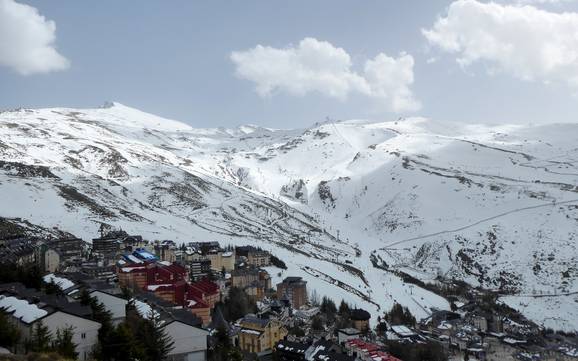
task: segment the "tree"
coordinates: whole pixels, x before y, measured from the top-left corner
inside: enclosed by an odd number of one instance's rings
[[[406,307],[404,307],[397,303],[395,303],[390,311],[385,314],[386,319],[390,324],[395,325],[399,325],[401,324],[409,326],[414,326],[416,323],[416,319]]]
[[[151,315],[150,319],[141,319],[135,333],[135,339],[137,340],[138,348],[143,351],[139,358],[140,360],[153,361],[166,360],[168,353],[174,348],[174,343],[161,326],[160,320],[158,315]]]
[[[242,361],[243,357],[240,351],[231,344],[229,336],[227,332],[223,327],[219,327],[216,331],[215,336],[215,346],[210,352],[208,359],[212,361],[227,361],[231,360],[236,361]]]
[[[345,315],[349,316],[350,314],[350,308],[348,304],[342,298],[342,300],[340,304],[338,312],[340,316],[345,316]]]
[[[137,353],[133,336],[131,330],[126,323],[121,323],[108,334],[107,342],[101,344],[101,347],[97,355],[95,355],[98,360],[125,361],[131,361],[135,359],[135,354]]]
[[[60,355],[66,358],[71,359],[76,359],[78,355],[76,351],[76,344],[72,343],[73,332],[73,328],[69,327],[62,330],[58,329],[56,333],[56,337],[52,343],[52,349]]]
[[[255,313],[257,309],[256,303],[252,300],[249,297],[243,290],[237,287],[231,287],[228,295],[224,302],[220,304],[223,315],[227,321],[235,321],[248,313]]]
[[[324,326],[323,321],[319,315],[316,315],[312,320],[312,326],[311,324],[312,329],[316,331],[320,331],[324,330]]]
[[[333,321],[337,312],[337,309],[335,304],[334,301],[329,298],[325,296],[324,296],[321,303],[320,310],[323,314],[325,314],[328,320]]]
[[[46,352],[50,351],[51,345],[52,336],[48,328],[42,324],[41,320],[34,325],[32,330],[30,339],[26,343],[25,347],[27,351],[38,352]]]
[[[301,337],[305,336],[305,332],[302,328],[298,326],[294,326],[293,328],[289,329],[288,333],[297,337]]]
[[[314,306],[319,306],[319,297],[317,292],[314,288],[309,297],[309,302]]]
[[[49,283],[45,283],[44,288],[46,294],[53,294],[59,296],[64,294],[62,290],[54,281],[54,279],[51,279]]]
[[[9,322],[7,317],[3,311],[0,311],[0,346],[5,347],[11,349],[16,346],[21,336],[19,330],[13,325]]]
[[[82,289],[80,296],[80,303],[86,306],[90,306],[92,313],[91,318],[95,321],[100,323],[101,327],[98,332],[98,337],[99,343],[96,351],[95,349],[96,357],[98,358],[102,357],[103,360],[108,360],[110,356],[108,352],[110,350],[106,347],[111,343],[111,339],[114,328],[112,322],[112,315],[110,311],[106,310],[106,308],[96,297],[92,297],[86,289]]]

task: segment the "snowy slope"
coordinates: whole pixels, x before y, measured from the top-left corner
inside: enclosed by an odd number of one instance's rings
[[[401,270],[425,281],[439,276],[462,279],[472,284],[497,289],[509,296],[502,299],[537,321],[554,328],[578,329],[577,297],[578,283],[576,236],[578,213],[578,153],[577,144],[578,124],[555,124],[543,126],[486,126],[440,122],[419,118],[379,123],[352,121],[319,123],[307,129],[279,130],[247,125],[234,129],[198,129],[114,103],[103,108],[82,110],[62,108],[12,111],[0,114],[0,200],[2,217],[20,217],[45,227],[55,226],[88,239],[96,234],[101,221],[152,238],[171,238],[182,241],[213,240],[234,244],[255,243],[285,259],[290,269],[275,277],[302,275],[320,292],[371,309],[375,316],[398,301],[422,318],[433,308],[448,308],[447,301],[429,292],[406,284],[391,273],[373,267],[370,257],[393,270]],[[543,307],[552,306],[546,317],[538,311]]]

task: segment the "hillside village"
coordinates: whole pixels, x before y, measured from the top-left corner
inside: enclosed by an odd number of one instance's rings
[[[284,261],[269,252],[250,245],[234,247],[214,241],[192,242],[178,244],[170,240],[152,241],[119,230],[101,229],[101,234],[89,242],[75,237],[43,238],[14,234],[3,234],[0,244],[0,349],[3,354],[24,354],[34,352],[54,352],[70,359],[87,360],[311,360],[336,361],[489,360],[578,360],[578,338],[575,334],[559,333],[539,327],[508,307],[498,303],[491,292],[473,289],[462,283],[447,285],[420,285],[431,288],[451,302],[451,311],[430,309],[428,317],[417,321],[408,309],[397,304],[378,316],[341,300],[333,300],[309,287],[301,277],[287,276],[279,284],[273,284],[270,272],[278,272],[286,268]]]

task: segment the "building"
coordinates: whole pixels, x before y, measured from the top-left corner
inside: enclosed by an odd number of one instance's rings
[[[190,268],[190,276],[191,280],[197,280],[208,276],[211,271],[211,264],[210,260],[206,259],[199,260],[194,260],[189,262]]]
[[[39,323],[48,328],[49,332],[54,335],[59,330],[70,328],[72,332],[72,341],[76,346],[76,351],[80,360],[88,360],[98,341],[98,332],[101,326],[98,322],[89,319],[91,312],[89,307],[83,306],[76,302],[68,302],[66,298],[43,294],[26,288],[19,283],[0,285],[0,308],[8,315],[10,320],[20,332],[23,346],[30,338],[35,325]]]
[[[172,263],[176,261],[176,244],[172,241],[163,241],[158,244],[155,244],[154,249],[155,254],[160,260]]]
[[[123,238],[125,237],[120,237],[114,234],[111,234],[100,238],[92,239],[92,249],[93,255],[100,257],[107,265],[113,264],[118,257],[122,254]]]
[[[341,347],[337,345],[330,341],[324,339],[320,339],[314,343],[307,349],[306,354],[306,360],[315,361],[356,361],[357,359],[355,355],[350,355],[342,353]]]
[[[360,337],[361,333],[358,329],[354,328],[345,328],[343,329],[339,329],[338,332],[338,340],[339,344],[342,344],[347,341],[353,339],[357,339]]]
[[[211,263],[211,269],[218,272],[222,271],[223,269],[227,272],[234,270],[235,266],[235,255],[233,251],[223,251],[219,249],[217,250],[214,249],[206,253],[206,257]]]
[[[199,361],[206,360],[207,356],[207,340],[209,332],[201,328],[199,321],[196,317],[191,317],[190,313],[182,311],[171,312],[172,319],[165,322],[161,327],[167,336],[169,336],[174,343],[173,347],[169,352],[167,356],[167,360],[172,361]]]
[[[46,249],[40,252],[39,262],[40,262],[39,266],[43,271],[51,273],[56,272],[59,268],[61,263],[61,259],[60,254],[57,250],[50,248],[45,248]],[[42,249],[45,246],[41,246]]]
[[[36,262],[36,246],[40,243],[41,239],[26,237],[16,237],[18,238],[5,239],[0,246],[0,263],[5,264],[24,265]]]
[[[283,361],[305,361],[305,354],[310,345],[307,344],[282,340],[277,343],[275,347],[275,352],[276,360]]]
[[[260,353],[266,351],[272,350],[277,342],[284,338],[287,334],[287,330],[283,327],[279,321],[272,319],[262,319],[255,316],[245,316],[240,323],[239,346],[243,351],[255,353]]]
[[[66,262],[82,260],[82,253],[84,246],[84,241],[79,238],[70,238],[65,238],[54,240],[50,240],[47,244],[48,248],[56,250],[60,255],[61,259]]]
[[[369,330],[370,328],[369,321],[371,317],[371,315],[366,311],[362,309],[355,309],[351,310],[351,319],[354,323],[354,327],[361,332],[365,332]]]
[[[280,300],[286,298],[290,303],[293,308],[297,309],[306,304],[307,302],[307,290],[306,286],[307,282],[300,277],[287,277],[282,282],[277,285],[277,295]]]
[[[271,256],[269,252],[250,246],[244,246],[235,248],[236,258],[242,258],[250,265],[256,267],[263,267],[271,265]]]
[[[237,269],[231,272],[231,286],[236,287],[243,289],[252,285],[256,283],[265,291],[271,289],[271,280],[270,276],[267,271],[251,267],[249,268],[245,268]]]
[[[91,297],[95,297],[98,301],[104,305],[105,309],[111,313],[112,319],[113,324],[118,324],[124,321],[126,317],[126,309],[128,301],[119,295],[110,293],[110,292],[103,290],[91,290],[90,293]]]
[[[149,294],[141,294],[131,302],[134,306],[134,310],[141,317],[147,319],[154,317],[158,320],[160,326],[168,337],[169,336],[174,343],[173,347],[168,354],[167,360],[174,361],[187,361],[206,360],[208,344],[208,331],[201,328],[202,321],[193,314],[177,306],[157,298]]]

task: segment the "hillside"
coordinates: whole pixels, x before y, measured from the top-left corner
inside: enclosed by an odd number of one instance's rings
[[[427,282],[439,277],[464,280],[473,285],[500,290],[506,303],[551,328],[578,330],[578,273],[576,243],[578,215],[578,148],[576,144],[577,124],[554,124],[539,126],[502,125],[498,126],[469,125],[416,118],[380,123],[352,121],[318,123],[308,129],[280,130],[248,125],[234,129],[198,129],[114,103],[102,108],[81,110],[61,108],[11,111],[0,114],[0,183],[1,217],[18,219],[91,239],[102,222],[148,237],[181,241],[214,240],[234,244],[255,243],[284,259],[290,269],[279,275],[272,269],[275,279],[291,274],[304,276],[319,293],[345,299],[377,314],[397,302],[407,305],[418,317],[426,316],[431,308],[448,308],[447,300],[404,282],[391,271],[402,271]]]

